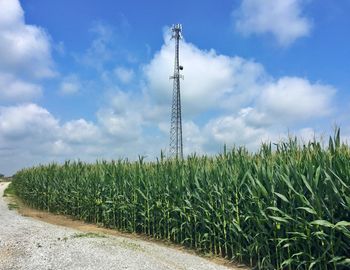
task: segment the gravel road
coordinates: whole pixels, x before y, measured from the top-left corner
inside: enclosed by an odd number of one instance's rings
[[[0,182],[0,270],[13,270],[22,269],[30,270],[51,269],[55,270],[62,269],[74,269],[78,270],[95,269],[128,269],[132,270],[143,269],[148,270],[155,269],[159,270],[166,269],[187,269],[214,270],[235,269],[235,268],[223,266],[183,251],[150,242],[119,236],[93,234],[47,223],[28,217],[21,216],[16,210],[10,210],[3,196],[3,192],[8,184]]]

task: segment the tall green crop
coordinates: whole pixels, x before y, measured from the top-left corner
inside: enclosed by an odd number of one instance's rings
[[[350,150],[348,146],[340,144],[339,130],[335,137],[330,139],[328,148],[324,148],[316,141],[300,146],[296,140],[292,140],[278,144],[275,150],[268,144],[263,145],[257,153],[253,154],[242,148],[237,148],[214,157],[192,155],[185,160],[170,160],[162,158],[154,162],[145,162],[141,157],[137,162],[117,161],[88,164],[81,162],[67,162],[63,165],[53,164],[23,170],[15,174],[14,187],[18,195],[29,205],[52,212],[65,214],[90,222],[102,224],[107,227],[129,232],[143,233],[156,238],[169,240],[204,252],[221,256],[253,266],[259,269],[348,269],[350,264]]]

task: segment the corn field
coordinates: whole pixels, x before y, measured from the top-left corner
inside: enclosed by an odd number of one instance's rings
[[[103,161],[92,164],[68,161],[61,165],[53,164],[24,169],[17,173],[13,182],[17,195],[31,206],[53,212],[67,215],[89,222],[124,231],[145,234],[154,238],[168,240],[203,252],[225,257],[231,260],[244,263],[258,269],[350,269],[350,147],[344,144],[340,144],[339,129],[333,138],[330,138],[328,147],[323,147],[320,142],[314,141],[301,145],[294,138],[273,146],[264,143],[256,153],[250,153],[244,148],[235,148],[214,157],[192,155],[183,160],[161,158],[154,162],[145,162],[141,157],[136,163],[123,160],[108,162]]]

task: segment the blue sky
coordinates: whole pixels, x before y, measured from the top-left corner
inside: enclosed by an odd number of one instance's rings
[[[134,158],[144,154],[150,161],[168,147],[172,83],[168,79],[173,69],[174,45],[170,38],[169,27],[174,23],[182,23],[184,40],[180,43],[180,61],[184,66],[182,86],[184,138],[185,154],[193,152],[215,154],[224,146],[243,145],[254,151],[264,141],[279,141],[290,133],[307,140],[315,136],[323,138],[331,134],[335,123],[341,126],[344,140],[350,139],[349,116],[350,79],[347,61],[350,57],[350,18],[346,15],[350,9],[350,1],[285,0],[281,1],[265,0],[177,1],[175,6],[173,1],[94,1],[0,0],[0,172],[11,174],[20,168],[37,164],[68,159],[80,159],[88,161],[104,158]]]

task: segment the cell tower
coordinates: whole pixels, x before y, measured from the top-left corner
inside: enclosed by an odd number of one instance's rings
[[[172,28],[172,36],[175,40],[175,54],[174,75],[169,78],[173,80],[173,90],[172,105],[171,118],[170,141],[170,153],[171,157],[183,158],[183,153],[182,130],[181,106],[180,89],[180,78],[183,79],[183,75],[180,74],[180,70],[183,70],[183,67],[179,65],[179,41],[182,37],[181,33],[182,31],[182,24],[175,24]]]

